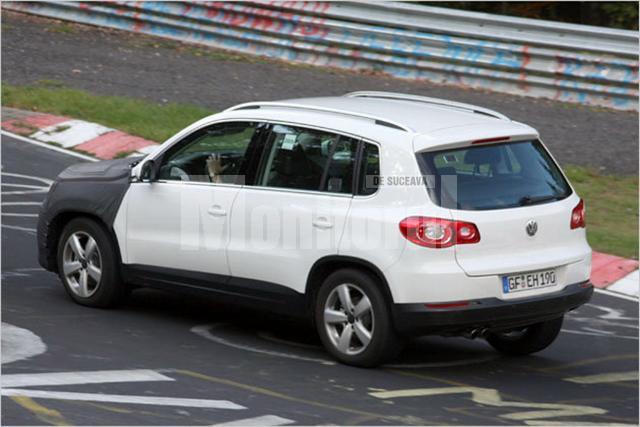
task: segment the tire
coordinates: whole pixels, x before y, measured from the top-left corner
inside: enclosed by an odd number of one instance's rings
[[[122,301],[127,294],[127,288],[121,279],[117,257],[112,238],[104,227],[92,219],[82,217],[71,220],[65,227],[57,246],[57,256],[58,274],[69,296],[77,303],[85,306],[106,308],[111,307]],[[95,243],[95,247],[91,250],[90,239]],[[85,257],[87,248],[91,252]],[[83,255],[78,256],[78,251]],[[65,274],[65,264],[67,269]]]
[[[511,355],[525,355],[541,351],[551,345],[558,336],[562,326],[563,320],[563,315],[561,317],[529,326],[520,331],[516,331],[510,334],[502,333],[491,334],[486,338],[490,345],[500,352]]]
[[[314,305],[314,318],[318,333],[325,348],[331,355],[342,363],[362,367],[375,367],[396,356],[402,349],[402,343],[393,326],[388,303],[381,291],[377,280],[367,273],[354,269],[341,269],[328,276],[319,288]],[[345,293],[349,293],[350,309],[345,309],[343,302]],[[368,332],[369,342],[365,344],[361,336],[368,336],[363,332]],[[370,309],[366,310],[366,300],[368,300]],[[330,315],[325,316],[325,310],[330,310]],[[362,313],[355,313],[356,309]]]

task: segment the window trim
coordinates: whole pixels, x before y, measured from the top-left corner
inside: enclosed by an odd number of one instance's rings
[[[344,131],[339,131],[334,129],[321,126],[311,125],[302,123],[279,120],[273,120],[269,119],[265,121],[272,125],[276,124],[280,124],[305,127],[311,129],[325,131],[348,137],[353,138],[363,143],[369,143],[378,147],[378,151],[382,154],[382,144],[378,141],[363,137],[359,135]],[[369,195],[358,195],[353,189],[351,193],[351,197],[362,199],[374,198],[379,193],[380,187],[377,187],[376,192]],[[305,190],[313,193],[328,194],[340,194],[345,195],[345,193],[332,193],[320,191]],[[379,158],[380,170],[381,172],[383,162],[382,155],[380,154]],[[360,158],[356,157],[356,162],[358,162]],[[354,168],[354,175],[358,170]],[[272,188],[270,187],[261,187],[264,188]],[[253,188],[254,186],[247,186]],[[355,183],[355,176],[354,181]]]
[[[328,153],[327,160],[322,173],[319,186],[319,191],[325,191],[321,190],[326,186],[327,182],[326,182],[330,168],[333,157],[338,146],[344,136],[335,133],[336,137],[335,143],[331,147]],[[360,140],[356,139],[355,141],[356,147],[356,155],[354,159],[354,169],[357,162],[358,149],[360,144]],[[354,178],[353,169],[352,171],[352,183]],[[353,194],[353,188],[352,186],[350,193]]]
[[[209,127],[217,125],[223,125],[226,123],[248,123],[257,122],[256,131],[261,124],[265,124],[266,128],[265,130],[267,137],[270,133],[271,129],[271,125],[267,120],[253,119],[225,119],[204,124],[185,135],[181,138],[168,145],[159,152],[154,155],[152,160],[162,162],[165,155],[172,149],[180,145],[187,139]],[[159,179],[153,182],[156,183],[161,184],[172,183],[184,185],[217,186],[222,187],[241,188],[248,185],[247,184],[225,183],[204,182],[194,181],[171,180],[165,179]],[[264,150],[260,154],[260,159],[262,158]]]
[[[362,139],[361,144],[360,151],[357,158],[358,162],[357,169],[354,170],[356,177],[354,177],[354,187],[353,192],[355,197],[359,199],[367,199],[375,197],[380,191],[380,186],[377,187],[375,192],[366,195],[362,194],[358,194],[359,184],[359,170],[361,166],[364,153],[365,144],[368,143],[377,147],[378,151],[379,167],[381,173],[382,169],[382,154],[381,156],[382,149],[381,145],[377,143]]]
[[[352,173],[352,184],[357,176],[357,172],[356,165],[358,164],[360,152],[358,152],[360,144],[364,141],[376,145],[380,151],[380,144],[375,142],[370,142],[359,136],[327,128],[316,126],[291,122],[275,120],[266,120],[271,125],[268,132],[267,139],[271,137],[274,125],[280,125],[300,128],[324,132],[334,134],[340,138],[344,137],[354,139],[358,145]],[[283,187],[278,187],[259,185],[246,185],[247,188],[259,188],[280,191],[284,191],[302,194],[300,193],[318,194],[345,197],[355,197],[353,185],[350,193],[338,193],[321,190],[295,189]],[[264,162],[272,146],[273,142],[266,144],[261,157],[258,170],[263,173]],[[320,183],[319,188],[322,188],[322,181],[325,177],[323,171],[323,176]],[[374,196],[377,192],[366,197]]]
[[[269,137],[272,127],[277,124],[303,127],[308,129],[328,132],[355,139],[360,143],[367,143],[372,144],[378,147],[379,153],[382,153],[382,146],[380,142],[352,133],[327,127],[292,121],[264,118],[250,117],[242,118],[223,118],[205,123],[175,141],[170,142],[166,147],[163,147],[150,158],[155,161],[163,157],[168,150],[176,145],[181,143],[185,138],[206,127],[218,124],[234,122],[258,122],[268,125],[267,138]],[[280,187],[271,187],[254,185],[205,182],[180,181],[158,180],[153,183],[179,183],[183,185],[200,185],[243,188],[258,188],[299,193],[317,194],[342,197],[352,197],[362,199],[375,197],[379,192],[379,187],[372,195],[357,195],[352,188],[351,193],[334,193],[325,191],[313,190],[308,190],[288,189]],[[260,158],[261,163],[267,149],[263,148]],[[379,156],[380,169],[382,172],[382,155]],[[357,152],[356,164],[359,160],[358,156],[362,154]],[[353,174],[357,175],[357,170],[354,166]],[[354,178],[352,182],[355,182],[356,175]]]

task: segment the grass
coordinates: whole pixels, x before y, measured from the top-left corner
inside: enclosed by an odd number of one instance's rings
[[[111,127],[157,142],[162,142],[188,125],[212,112],[200,107],[176,104],[159,104],[123,97],[93,95],[83,91],[65,88],[61,82],[46,80],[32,86],[15,86],[2,84],[2,103],[7,106],[69,116],[75,118],[95,122]],[[631,176],[616,176],[604,175],[591,169],[569,165],[565,170],[575,188],[586,203],[588,239],[594,250],[631,258],[638,259],[638,178]],[[131,153],[123,152],[119,156],[125,156]]]
[[[29,86],[16,86],[2,83],[2,105],[26,110],[46,112],[94,122],[157,142],[162,142],[188,125],[214,112],[201,107],[171,103],[160,104],[124,97],[94,95],[84,91],[66,88],[58,82],[52,82],[48,81]]]
[[[27,136],[32,134],[38,131],[39,130],[37,127],[27,123],[21,121],[17,121],[13,123],[13,125],[16,129],[16,133],[20,135]]]
[[[75,33],[77,28],[70,24],[66,23],[61,23],[51,27],[46,31],[49,31],[59,33]]]
[[[580,196],[585,200],[588,240],[594,250],[630,258],[638,259],[638,176],[617,176],[603,175],[591,169],[573,166],[569,166],[564,168],[571,182]]]
[[[135,151],[120,151],[112,158],[116,159],[125,158],[135,153]]]

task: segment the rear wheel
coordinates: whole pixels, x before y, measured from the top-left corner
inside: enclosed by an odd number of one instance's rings
[[[539,323],[517,330],[507,332],[493,333],[488,336],[487,340],[494,348],[503,353],[513,355],[524,355],[534,353],[543,350],[553,343],[557,337],[561,329],[563,321],[563,315],[559,318]]]
[[[366,273],[353,269],[342,269],[331,274],[320,287],[315,303],[315,323],[323,345],[335,358],[344,363],[364,367],[374,367],[397,355],[403,346],[393,327],[388,305],[375,279]]]
[[[116,255],[112,240],[104,228],[95,221],[88,218],[76,218],[68,223],[64,229],[58,244],[57,255],[59,276],[67,292],[75,302],[83,305],[95,307],[106,307],[116,305],[126,294],[126,288],[120,277]]]

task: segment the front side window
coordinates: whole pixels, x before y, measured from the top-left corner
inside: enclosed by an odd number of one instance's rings
[[[423,174],[432,178],[429,190],[432,199],[441,206],[453,209],[472,210],[481,210],[498,209],[544,203],[565,198],[571,194],[571,189],[560,171],[540,142],[536,141],[518,142],[467,147],[440,151],[419,153],[417,155]]]
[[[352,193],[353,171],[358,143],[355,139],[326,132],[277,124],[273,126],[263,161],[260,178],[258,184],[262,186],[339,193]]]
[[[161,164],[159,178],[163,180],[172,180],[236,184],[244,182],[246,174],[250,173],[249,166],[254,157],[259,154],[256,149],[261,135],[261,131],[264,125],[257,122],[230,122],[213,125],[195,132],[173,147],[164,155]]]

